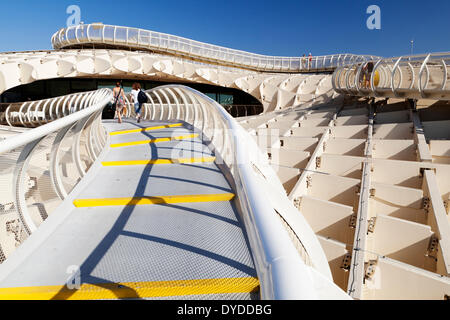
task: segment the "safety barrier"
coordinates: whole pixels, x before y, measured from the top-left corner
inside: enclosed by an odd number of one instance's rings
[[[28,238],[67,196],[75,186],[83,177],[97,158],[104,147],[106,142],[106,133],[101,124],[101,115],[103,108],[112,98],[112,92],[108,88],[97,91],[63,97],[38,103],[30,103],[26,113],[19,112],[18,119],[12,116],[13,111],[9,112],[7,117],[11,123],[17,120],[22,124],[46,124],[3,140],[0,145],[0,262],[4,261],[24,240]],[[43,112],[39,116],[36,112]]]
[[[97,103],[103,99],[107,91],[106,89],[94,91],[72,94],[64,96],[41,100],[15,103],[4,103],[0,104],[0,124],[6,124],[10,126],[37,127],[52,121],[84,109]]]
[[[378,57],[366,55],[340,54],[308,57],[285,57],[261,55],[204,43],[172,35],[135,28],[98,24],[84,24],[61,29],[52,36],[52,44],[55,49],[61,49],[86,45],[105,45],[120,48],[125,47],[179,55],[200,60],[260,71],[285,72],[301,72],[333,70],[337,67],[373,59]]]
[[[337,68],[333,75],[332,84],[336,92],[358,96],[384,97],[418,99],[424,98],[440,100],[450,100],[450,53],[432,53],[434,54],[399,57],[386,59],[373,60],[373,70],[371,73],[365,72],[366,63],[358,63],[351,65]]]

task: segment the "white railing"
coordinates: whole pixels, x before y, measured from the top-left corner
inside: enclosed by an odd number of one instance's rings
[[[346,294],[333,283],[327,259],[313,231],[303,217],[289,200],[283,187],[276,174],[270,166],[268,160],[251,137],[221,105],[205,95],[189,87],[178,85],[169,85],[147,90],[150,103],[144,105],[143,117],[150,120],[183,120],[198,130],[204,140],[216,154],[217,163],[232,179],[231,183],[237,195],[238,205],[245,225],[261,286],[261,295],[263,299],[316,299],[320,298],[335,299],[347,298]]]
[[[371,61],[374,67],[371,73],[364,72],[365,63],[358,63],[351,65],[339,67],[334,71],[332,82],[334,90],[340,93],[361,96],[402,98],[419,99],[424,98],[442,100],[450,100],[450,53],[435,53],[424,55],[407,56],[385,59],[380,59]]]
[[[377,57],[366,55],[341,54],[307,57],[286,57],[261,55],[204,43],[177,36],[135,28],[98,24],[86,24],[61,29],[52,36],[52,44],[55,49],[60,49],[83,45],[106,45],[119,48],[124,47],[172,54],[214,63],[260,71],[283,72],[302,72],[328,70],[332,70],[338,67],[378,58]]]
[[[83,94],[60,97],[58,106],[63,108],[56,113],[49,113],[55,117],[41,120],[46,122],[53,121],[6,139],[0,142],[0,262],[2,262],[51,215],[83,177],[100,154],[106,144],[106,133],[101,124],[101,114],[104,106],[112,100],[112,92],[109,88]],[[72,113],[64,108],[71,105],[62,103],[64,99],[73,99],[74,97],[86,103],[72,105],[77,106],[78,110]],[[28,120],[35,120],[31,115]]]
[[[95,104],[103,99],[108,90],[105,89],[95,91],[78,93],[43,100],[14,103],[1,103],[0,106],[3,106],[4,111],[0,113],[0,121],[10,126],[37,127],[55,120],[84,109]]]

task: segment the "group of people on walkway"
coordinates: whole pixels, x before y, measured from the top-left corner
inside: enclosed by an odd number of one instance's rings
[[[142,105],[147,101],[146,94],[142,90],[140,83],[136,82],[133,83],[131,92],[132,102],[134,105],[137,123],[140,123],[141,119],[141,111]],[[116,115],[119,123],[122,123],[122,118],[124,115],[125,107],[125,103],[126,99],[124,90],[122,84],[118,81],[115,86],[113,90],[114,103]]]
[[[306,69],[310,69],[312,65],[312,59],[313,57],[311,53],[310,52],[307,58],[305,54],[303,54],[301,61],[302,65],[301,68]]]

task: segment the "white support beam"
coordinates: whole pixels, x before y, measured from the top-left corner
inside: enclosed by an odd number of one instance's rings
[[[450,224],[449,224],[446,211],[436,177],[435,171],[428,168],[424,168],[423,179],[423,187],[424,195],[430,199],[430,205],[428,219],[428,223],[432,228],[438,238],[443,261],[443,273],[450,276]],[[411,110],[411,116],[414,126],[414,136],[418,152],[418,160],[421,162],[432,163],[432,156],[426,140],[423,127],[418,114],[416,111]]]
[[[326,143],[330,136],[331,129],[335,122],[337,117],[337,113],[335,113],[332,120],[328,124],[329,129],[324,132],[321,137],[314,151],[309,160],[307,166],[303,170],[297,182],[292,190],[289,195],[289,199],[292,201],[302,196],[307,194],[307,183],[308,177],[310,173],[316,170],[316,159],[321,156],[324,152],[324,147]]]
[[[439,240],[440,248],[442,251],[442,256],[446,275],[450,276],[450,227],[441,194],[438,188],[438,184],[434,170],[429,169],[425,169],[423,177],[424,177],[423,185],[424,193],[430,200],[428,223],[432,228]]]
[[[365,251],[367,243],[369,212],[369,208],[371,181],[371,162],[373,146],[372,140],[374,119],[373,107],[371,105],[369,112],[369,116],[368,135],[366,145],[365,155],[366,159],[363,163],[363,169],[357,215],[357,220],[355,230],[355,235],[353,245],[352,256],[349,273],[349,279],[347,293],[354,299],[362,299],[362,291],[365,272],[364,264],[365,262]]]
[[[417,146],[417,153],[418,161],[423,162],[427,162],[431,163],[433,159],[428,145],[425,136],[423,127],[418,114],[416,111],[410,110],[411,118],[413,122],[414,126],[414,140]]]

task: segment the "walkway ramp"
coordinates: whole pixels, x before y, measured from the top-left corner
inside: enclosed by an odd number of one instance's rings
[[[0,277],[0,298],[39,299],[190,298],[197,299],[248,299],[259,298],[259,284],[245,232],[233,200],[235,196],[225,177],[216,164],[214,155],[188,125],[171,122],[125,122],[121,124],[105,121],[104,125],[110,135],[109,147],[66,201],[67,212],[52,216],[20,247],[8,259],[2,267],[6,270]],[[78,284],[82,284],[79,290],[70,290]]]

